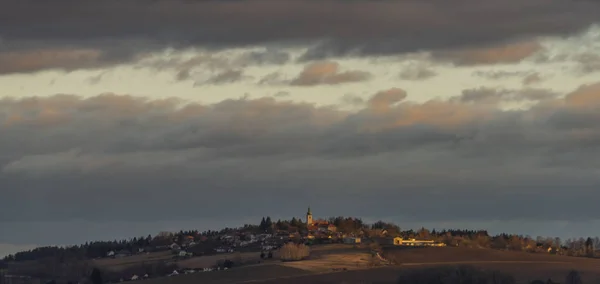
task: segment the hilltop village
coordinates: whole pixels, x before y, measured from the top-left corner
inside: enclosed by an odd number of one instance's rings
[[[331,218],[330,220],[314,219],[309,207],[304,220],[294,218],[290,221],[282,221],[272,222],[270,217],[263,218],[257,229],[250,225],[235,229],[225,229],[220,232],[208,232],[201,234],[197,232],[182,232],[171,236],[171,243],[158,245],[151,248],[153,250],[171,250],[177,258],[185,258],[212,254],[254,251],[268,253],[280,248],[287,242],[302,243],[309,245],[334,243],[359,244],[365,241],[370,242],[376,242],[382,245],[411,246],[443,246],[447,244],[429,239],[417,238],[402,238],[398,229],[384,225],[379,228],[366,230],[361,220],[354,218]],[[140,248],[133,251],[126,249],[108,251],[104,257],[120,258],[129,256],[135,253],[142,253],[147,251],[148,247]],[[168,238],[169,233],[162,233],[161,235]]]
[[[258,225],[247,225],[237,228],[227,228],[217,231],[199,231],[162,232],[156,235],[119,241],[97,241],[69,247],[42,247],[8,256],[0,262],[0,279],[9,284],[37,284],[55,280],[61,283],[82,282],[89,277],[91,268],[102,270],[104,283],[110,283],[229,269],[235,267],[271,262],[280,262],[289,259],[301,260],[307,258],[311,250],[331,246],[340,246],[350,249],[367,251],[378,257],[382,249],[399,249],[413,247],[440,247],[485,248],[536,253],[592,257],[600,255],[596,248],[600,247],[600,239],[594,238],[561,241],[557,238],[532,238],[528,236],[503,234],[491,236],[486,231],[462,230],[401,230],[396,224],[379,221],[368,225],[358,218],[336,217],[325,219],[314,218],[309,207],[304,218],[272,221],[270,217],[263,217]]]

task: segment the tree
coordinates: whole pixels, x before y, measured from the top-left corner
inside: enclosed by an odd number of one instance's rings
[[[506,249],[508,244],[506,239],[502,236],[497,236],[499,237],[495,237],[491,245],[493,249],[502,249],[502,250]]]
[[[591,238],[589,236],[585,242],[585,246],[586,254],[588,257],[593,257],[594,255],[594,240]]]
[[[273,223],[270,217],[268,215],[265,222],[265,230],[271,230],[273,225]]]
[[[430,238],[430,234],[429,230],[428,230],[423,227],[417,232],[417,236],[422,239],[428,239]]]
[[[264,230],[266,223],[265,217],[262,217],[261,222],[260,220],[259,228],[262,230]]]
[[[101,271],[97,268],[94,268],[90,276],[90,281],[91,279],[92,284],[101,284],[103,283]]]

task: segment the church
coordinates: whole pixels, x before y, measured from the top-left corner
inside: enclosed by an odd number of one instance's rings
[[[337,227],[333,224],[332,224],[325,220],[320,219],[315,221],[312,214],[310,207],[308,207],[308,210],[306,214],[306,222],[307,228],[309,232],[313,232],[317,231],[324,232],[335,232],[337,231]]]

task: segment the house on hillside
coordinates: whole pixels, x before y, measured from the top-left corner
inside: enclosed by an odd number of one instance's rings
[[[318,230],[322,232],[335,232],[337,231],[337,227],[334,225],[330,223],[325,223],[327,224],[321,224],[318,226]]]
[[[445,244],[443,243],[439,243],[432,240],[418,240],[413,238],[411,239],[404,239],[399,237],[395,237],[394,239],[393,237],[393,244],[397,246],[436,246],[440,247],[441,246],[445,246]]]

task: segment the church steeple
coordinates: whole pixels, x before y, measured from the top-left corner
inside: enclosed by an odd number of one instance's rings
[[[309,226],[313,224],[313,220],[312,213],[310,207],[308,207],[308,210],[306,214],[306,222],[307,226]]]

